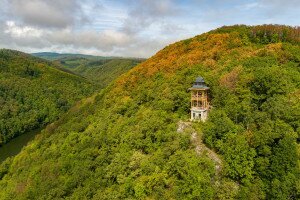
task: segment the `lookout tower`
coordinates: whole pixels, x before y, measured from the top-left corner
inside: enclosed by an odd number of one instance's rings
[[[209,107],[208,94],[209,87],[207,87],[203,78],[202,77],[198,77],[191,88],[188,89],[191,91],[191,120],[199,120],[204,121],[207,119]]]

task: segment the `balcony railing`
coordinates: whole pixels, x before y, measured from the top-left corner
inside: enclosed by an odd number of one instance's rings
[[[210,109],[209,108],[209,106],[192,106],[191,109],[202,110]]]
[[[206,95],[192,95],[192,98],[206,98],[208,96]]]

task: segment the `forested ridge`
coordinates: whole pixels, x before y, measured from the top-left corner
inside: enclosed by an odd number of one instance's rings
[[[108,59],[113,57],[96,56],[83,54],[61,53],[51,52],[38,52],[36,53],[32,53],[31,55],[48,60],[53,61],[59,60],[63,60],[68,59],[66,60],[73,59]]]
[[[92,94],[95,89],[93,85],[83,78],[60,70],[59,66],[47,61],[36,58],[24,53],[12,50],[2,49],[0,52],[0,145],[21,134],[43,126],[58,119],[58,117],[69,109],[77,101]]]
[[[78,103],[57,121],[51,124],[15,158],[6,160],[0,167],[0,199],[300,199],[299,141],[300,129],[300,55],[299,28],[275,25],[237,26],[223,27],[201,35],[169,45],[150,58],[123,75],[102,91]],[[178,122],[189,120],[190,95],[187,90],[197,76],[203,76],[209,86],[212,108],[207,123],[192,123],[193,128],[201,135],[205,144],[221,157],[223,165],[222,171],[216,176],[213,160],[206,156],[197,154],[191,140],[189,131],[177,132]]]
[[[143,61],[143,59],[116,58],[111,59],[108,58],[104,59],[72,59],[74,60],[67,59],[59,60],[62,66],[76,74],[80,75],[90,80],[96,85],[100,88],[104,88],[110,83],[121,75],[128,71],[135,66]]]
[[[107,57],[87,55],[77,54],[68,54],[46,53],[36,53],[32,55],[52,61],[58,64],[63,68],[71,72],[84,77],[93,82],[94,85],[97,85],[98,89],[101,89],[107,86],[112,81],[138,64],[145,60],[144,59],[138,58],[131,58]]]

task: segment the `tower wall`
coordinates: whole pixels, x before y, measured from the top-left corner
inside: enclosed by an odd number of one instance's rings
[[[191,109],[191,120],[194,121],[206,121],[207,119],[208,114],[208,110],[199,110]]]
[[[202,77],[198,77],[195,82],[192,88],[188,89],[191,91],[191,120],[194,121],[206,121],[207,117],[208,117],[209,107],[209,102],[208,93],[209,87],[206,86],[203,78]]]
[[[208,90],[206,89],[191,89],[191,120],[194,121],[206,121],[208,116],[209,107],[208,94]]]

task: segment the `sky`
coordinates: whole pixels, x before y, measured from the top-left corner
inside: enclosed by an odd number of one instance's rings
[[[294,26],[300,25],[300,0],[0,0],[0,48],[15,49],[29,53],[40,52],[79,53],[106,56],[141,57],[146,58],[150,57],[165,46],[180,40],[186,39],[225,25],[244,24],[250,25],[267,24],[284,24]]]

